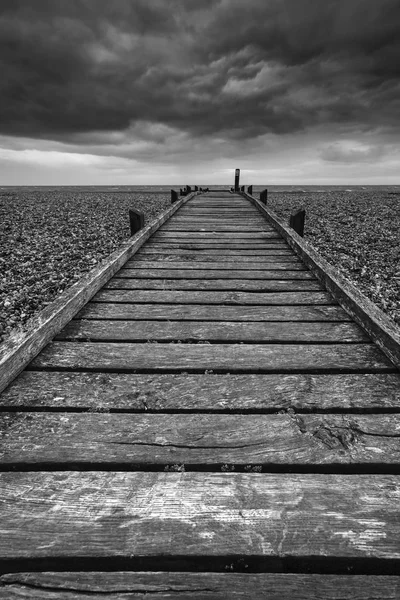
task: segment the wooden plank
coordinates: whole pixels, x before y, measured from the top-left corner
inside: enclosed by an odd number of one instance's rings
[[[143,290],[147,289],[180,290],[204,290],[254,291],[262,292],[285,291],[301,291],[322,290],[322,286],[317,281],[311,280],[264,280],[218,279],[205,280],[195,279],[162,279],[161,281],[157,279],[143,279],[125,278],[114,277],[102,289],[139,289]]]
[[[48,342],[122,266],[142,245],[164,223],[184,204],[194,196],[187,196],[172,206],[166,211],[154,222],[139,232],[129,240],[123,244],[104,261],[69,288],[47,307],[41,311],[27,323],[23,330],[18,330],[14,333],[0,346],[0,393],[13,379]]]
[[[230,249],[223,250],[221,249],[216,249],[200,246],[190,248],[181,247],[163,248],[155,244],[146,244],[136,255],[138,258],[144,256],[159,256],[164,254],[177,256],[192,253],[198,256],[206,256],[210,257],[214,256],[225,257],[239,257],[252,258],[256,259],[260,257],[293,256],[292,251],[287,248],[281,248],[251,249],[249,250],[245,248],[240,250]]]
[[[227,225],[215,223],[208,224],[201,224],[193,223],[183,224],[173,223],[164,226],[160,233],[168,233],[191,234],[191,232],[198,234],[201,233],[216,234],[220,233],[231,234],[231,236],[235,236],[239,234],[257,235],[262,235],[265,233],[269,233],[272,237],[276,237],[276,234],[271,230],[260,225],[254,225],[250,224],[241,226],[239,225]]]
[[[339,559],[367,558],[399,560],[399,477],[394,475],[325,475],[201,473],[69,472],[15,473],[9,472],[0,474],[1,503],[0,514],[4,534],[0,539],[0,558],[11,560],[38,558],[56,558],[61,564],[66,557],[101,558],[125,557],[144,556],[159,557],[160,563],[168,557],[225,557],[233,555],[300,559],[304,558]]]
[[[191,269],[183,268],[179,269],[169,268],[162,269],[138,268],[133,269],[127,268],[122,268],[118,273],[118,277],[152,279],[157,279],[161,280],[166,279],[243,279],[257,280],[288,279],[292,280],[297,279],[314,279],[313,275],[307,270],[261,270],[219,269]]]
[[[195,304],[214,304],[237,305],[241,304],[260,305],[328,305],[335,304],[330,295],[322,291],[290,292],[272,292],[268,293],[248,292],[204,291],[182,290],[109,290],[102,289],[93,297],[92,302],[123,303],[155,303],[159,304],[166,303]]]
[[[167,342],[179,340],[183,341],[236,342],[279,343],[283,342],[298,343],[329,343],[370,342],[368,336],[355,323],[250,323],[198,321],[194,322],[176,321],[161,322],[155,321],[131,321],[127,322],[107,320],[73,320],[56,336],[57,340],[115,341],[144,342],[151,340]]]
[[[370,412],[389,411],[398,413],[400,409],[400,387],[398,374],[345,374],[283,375],[279,374],[253,375],[234,374],[226,375],[145,375],[118,373],[90,373],[31,371],[24,371],[1,395],[2,410],[28,408],[32,410],[59,410],[72,409],[76,410],[160,412],[170,411],[247,412],[275,412],[289,409],[302,412],[359,411]]]
[[[78,313],[77,318],[89,319],[156,320],[189,320],[194,321],[198,320],[217,321],[256,321],[260,322],[267,321],[290,321],[294,322],[299,321],[352,321],[341,307],[333,305],[312,305],[304,306],[300,305],[284,306],[280,305],[260,306],[199,305],[181,304],[126,304],[96,303],[90,302]]]
[[[55,600],[79,600],[86,595],[94,600],[100,600],[106,595],[111,600],[121,600],[123,595],[127,598],[142,597],[148,600],[170,600],[186,598],[193,600],[248,600],[250,596],[252,600],[333,600],[398,600],[400,582],[398,577],[392,576],[283,574],[279,573],[243,574],[237,573],[145,572],[118,571],[114,572],[43,572],[12,573],[0,576],[0,582],[9,600],[41,600],[45,597]]]
[[[135,257],[134,261],[128,261],[125,266],[130,267],[135,264],[148,261],[154,262],[155,261],[182,262],[184,261],[215,263],[227,262],[235,264],[244,264],[249,267],[253,265],[271,264],[275,261],[280,264],[284,262],[291,264],[299,264],[298,259],[289,254],[285,255],[269,256],[271,255],[261,256],[225,256],[217,254],[213,255],[209,255],[201,254],[200,256],[195,254],[174,254],[165,253],[161,254],[146,254]]]
[[[245,239],[251,241],[258,240],[262,240],[264,241],[274,239],[278,241],[282,241],[282,238],[277,234],[272,232],[259,230],[258,231],[242,232],[206,231],[194,231],[190,232],[180,231],[168,231],[164,229],[154,234],[151,239],[162,239],[160,238],[181,240],[182,239],[188,239],[190,243],[197,243],[199,239],[212,240],[226,240],[235,241]]]
[[[126,269],[181,269],[216,269],[221,270],[225,269],[248,270],[291,270],[306,270],[305,265],[295,258],[281,262],[277,259],[268,261],[268,259],[261,263],[257,263],[241,261],[223,262],[225,261],[203,262],[194,260],[193,262],[189,261],[170,261],[165,259],[157,262],[149,259],[139,262],[133,261],[129,261],[121,268]]]
[[[253,251],[257,252],[272,251],[283,249],[287,250],[288,247],[286,243],[278,239],[276,240],[258,241],[252,242],[246,241],[238,242],[234,241],[230,242],[229,241],[223,242],[214,239],[212,240],[178,241],[152,238],[151,242],[146,243],[146,247],[157,249],[163,251],[168,248],[174,248],[186,250],[193,250],[197,249],[206,251],[210,249],[219,250]]]
[[[250,371],[256,373],[280,372],[284,373],[297,372],[382,372],[393,371],[393,364],[372,344],[334,344],[330,345],[310,344],[280,344],[276,345],[262,344],[198,344],[122,343],[98,342],[94,343],[80,342],[51,342],[30,364],[30,368],[82,370],[136,372],[134,371],[171,372],[214,370],[220,372]]]
[[[254,198],[247,196],[250,200],[284,238],[297,254],[314,273],[325,287],[332,293],[337,300],[352,316],[359,325],[364,328],[374,341],[398,368],[400,368],[400,335],[398,326],[382,311],[324,259],[318,254],[312,246],[288,227],[279,221],[276,215]]]
[[[400,415],[312,415],[270,414],[266,415],[194,414],[125,414],[97,412],[62,413],[20,412],[0,414],[0,429],[3,433],[0,454],[0,465],[20,467],[26,465],[56,469],[70,465],[76,467],[95,463],[98,469],[106,465],[110,468],[119,465],[164,466],[169,464],[208,465],[219,469],[224,464],[238,466],[259,465],[267,469],[275,466],[308,465],[311,470],[317,465],[354,465],[400,465]]]

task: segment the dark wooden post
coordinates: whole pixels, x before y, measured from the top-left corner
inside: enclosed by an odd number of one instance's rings
[[[199,191],[198,190],[198,186],[196,185],[194,189],[195,189],[195,192]]]
[[[183,190],[184,189],[180,188],[180,196],[183,196],[184,194]]]
[[[178,194],[175,190],[171,189],[171,203],[173,203],[177,201],[178,199]]]
[[[240,172],[240,169],[236,169],[235,172],[235,180],[234,191],[237,192],[239,191]]]
[[[289,221],[289,226],[294,229],[294,230],[299,236],[303,237],[304,232],[305,210],[303,209],[299,209],[291,214]]]
[[[245,192],[245,186],[241,186],[240,190],[241,192]]]
[[[190,194],[192,190],[191,191],[191,186],[188,186],[187,184],[186,189],[186,194]]]
[[[267,203],[268,193],[268,189],[264,189],[260,194],[260,201],[266,205]]]
[[[253,194],[253,185],[249,185],[251,186],[248,186],[248,194],[251,195]]]
[[[135,235],[138,231],[144,227],[144,215],[143,213],[133,209],[129,209],[129,213],[131,236]]]

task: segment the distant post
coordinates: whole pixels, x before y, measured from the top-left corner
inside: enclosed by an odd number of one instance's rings
[[[173,203],[177,201],[178,199],[178,194],[175,190],[171,189],[171,203]]]
[[[183,190],[184,189],[180,188],[180,196],[183,196],[184,194]]]
[[[304,233],[305,211],[303,208],[292,213],[289,220],[289,226],[294,229],[294,230],[299,236],[303,237]]]
[[[240,190],[241,192],[245,192],[245,186],[241,186]]]
[[[239,191],[240,172],[240,169],[236,169],[235,172],[235,180],[234,191],[237,192]]]
[[[129,209],[129,213],[131,236],[135,235],[138,231],[144,227],[144,214],[141,212],[137,211],[133,209]]]
[[[199,191],[198,190],[198,186],[196,184],[195,188],[195,192]]]
[[[267,203],[268,193],[268,189],[264,189],[260,194],[260,201],[266,205]]]
[[[248,186],[248,194],[251,195],[253,194],[253,185],[249,185],[251,186]]]
[[[192,190],[191,187],[192,186],[187,185],[186,188],[186,194],[190,194]]]

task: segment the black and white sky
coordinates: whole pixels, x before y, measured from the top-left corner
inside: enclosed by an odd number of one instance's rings
[[[400,184],[400,0],[0,0],[0,185],[122,184],[231,183],[233,168],[240,167],[247,183],[262,184]]]

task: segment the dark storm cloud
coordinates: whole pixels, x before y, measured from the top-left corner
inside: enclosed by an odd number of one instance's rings
[[[396,127],[400,112],[400,40],[397,34],[400,23],[400,3],[396,0],[221,0],[112,0],[1,0],[0,8],[0,133],[62,140],[93,133],[123,131],[143,122],[161,124],[198,135],[214,134],[245,140],[267,132],[283,134],[332,123],[342,128],[365,130]]]

